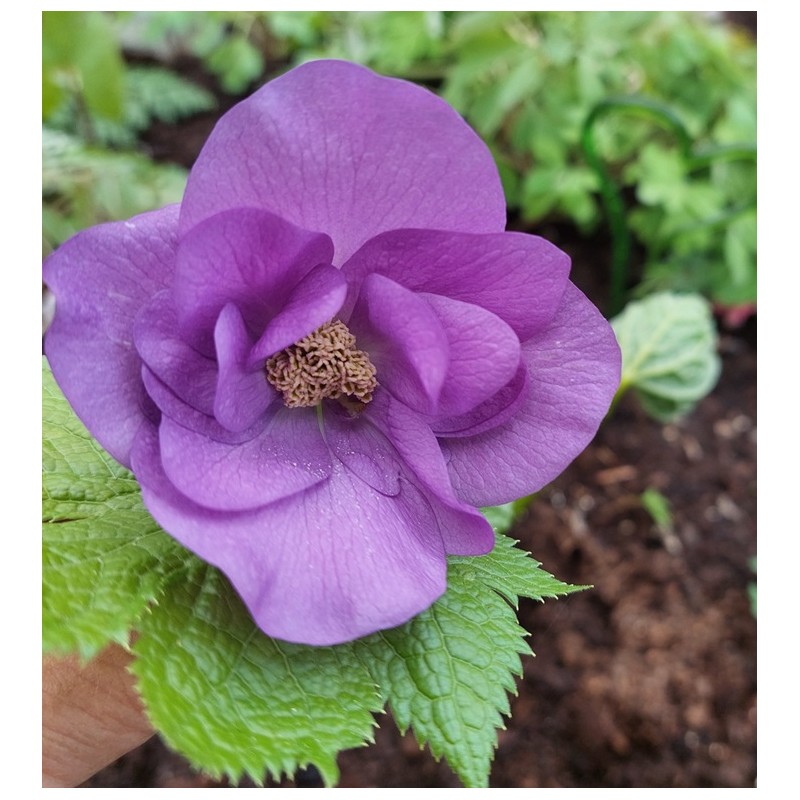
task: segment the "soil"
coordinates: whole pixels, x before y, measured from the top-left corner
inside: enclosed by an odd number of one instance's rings
[[[491,780],[492,787],[751,787],[756,779],[756,623],[750,608],[748,585],[756,579],[749,562],[756,554],[756,320],[752,317],[743,329],[722,332],[719,345],[724,367],[718,386],[684,421],[663,426],[642,413],[633,396],[626,396],[586,451],[535,500],[510,533],[558,578],[594,588],[558,601],[522,603],[519,620],[531,632],[536,658],[527,658],[506,730],[501,730]],[[450,769],[419,748],[411,734],[403,736],[385,716],[373,746],[340,755],[341,787],[456,787],[461,785]],[[155,737],[88,780],[86,787],[210,787],[227,785],[199,775]],[[537,229],[573,256],[573,279],[602,308],[605,302],[608,241],[579,239],[569,228]],[[214,123],[215,115],[203,115],[172,131],[155,125],[146,138],[153,155],[190,165]],[[648,488],[657,490],[671,503],[671,525],[659,527],[642,506],[641,495]],[[311,768],[281,786],[322,786],[318,773]]]

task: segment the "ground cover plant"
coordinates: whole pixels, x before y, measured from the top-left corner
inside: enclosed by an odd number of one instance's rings
[[[622,349],[622,384],[606,427],[621,418],[683,436],[686,417],[714,386],[720,374],[719,341],[712,308],[739,323],[754,310],[754,153],[752,47],[743,34],[692,15],[616,14],[337,13],[225,12],[210,15],[155,12],[146,14],[86,15],[105,50],[96,56],[121,78],[104,91],[74,77],[95,74],[91,57],[80,64],[63,41],[47,52],[48,30],[65,31],[60,13],[45,25],[45,63],[58,97],[45,111],[44,252],[93,222],[126,217],[181,197],[183,173],[166,159],[155,163],[141,151],[162,149],[187,168],[197,155],[176,144],[195,125],[209,124],[234,101],[227,92],[244,93],[292,62],[319,56],[347,57],[386,72],[422,81],[446,97],[487,140],[499,166],[515,227],[575,241],[573,277],[607,311]],[[335,782],[337,752],[368,737],[374,713],[388,700],[396,724],[446,761],[466,785],[485,785],[500,723],[526,646],[512,609],[520,596],[540,599],[598,581],[585,569],[544,567],[572,584],[558,582],[501,537],[491,556],[451,558],[446,597],[400,632],[336,650],[326,670],[349,675],[338,691],[354,698],[348,711],[309,741],[308,731],[295,730],[293,743],[280,750],[252,712],[249,736],[259,737],[256,757],[228,718],[231,707],[258,708],[247,688],[257,684],[263,701],[287,652],[279,639],[262,641],[237,602],[213,605],[222,590],[217,574],[153,534],[158,529],[138,502],[135,482],[92,446],[44,373],[48,519],[81,517],[66,541],[51,538],[66,525],[47,525],[45,561],[52,625],[45,619],[46,647],[91,654],[107,640],[125,641],[131,624],[144,632],[138,679],[158,726],[171,744],[212,775],[259,781],[314,764],[296,780]],[[210,672],[228,671],[226,652],[246,642],[246,669],[235,669],[227,698],[203,711],[219,722],[208,728],[213,745],[177,734],[192,707],[181,707],[178,696],[192,669],[170,652],[169,643],[179,627],[202,648],[209,639],[227,640]],[[456,650],[475,583],[486,588],[479,601],[492,612],[472,632],[487,626],[506,653],[476,697],[473,672],[430,694]],[[674,558],[692,548],[670,479],[648,473],[638,494],[627,495],[629,514],[643,513],[653,529],[644,536]],[[547,487],[534,502],[487,513],[499,536],[508,530],[536,555],[549,544],[523,526],[573,490],[568,482],[563,490]],[[739,524],[744,569],[741,596],[747,609],[752,580],[749,499],[713,503]],[[330,717],[331,691],[311,679],[298,697],[310,720]],[[87,543],[87,531],[114,530],[132,551],[114,562]],[[519,750],[518,741],[502,732],[491,785],[529,785],[503,758],[504,739]],[[101,497],[99,517],[65,505],[92,482]],[[749,412],[724,411],[734,441],[750,436]],[[718,752],[704,738],[710,722],[691,725],[686,751]],[[75,571],[82,562],[106,578],[82,596]],[[704,73],[702,115],[680,76]],[[707,776],[709,784],[742,785],[750,780],[746,754],[733,777]],[[638,734],[608,731],[611,763]],[[579,236],[594,235],[607,259],[582,259]],[[306,656],[290,647],[293,679],[304,673],[303,658],[328,658],[316,647]],[[136,557],[146,580],[119,582],[126,558]],[[648,61],[643,51],[655,41],[684,55]],[[378,742],[401,762],[411,754],[388,741],[382,727]],[[340,757],[342,785],[357,785],[348,755]],[[574,780],[591,780],[591,768],[572,764]],[[120,197],[118,180],[107,176],[117,163],[127,192]],[[591,81],[593,58],[611,63]],[[549,115],[550,146],[536,130]],[[476,666],[488,653],[477,644],[469,657]],[[520,620],[529,631],[535,625],[523,602]],[[576,57],[589,39],[600,53]],[[166,610],[160,616],[147,610],[155,597]],[[605,35],[614,42],[612,55],[597,44]],[[567,543],[580,528],[569,515]],[[373,777],[382,786],[403,778],[397,777]],[[567,604],[593,602],[573,594]],[[425,779],[448,782],[446,771]],[[725,334],[722,353],[737,340]],[[537,661],[524,668],[535,679]],[[463,620],[451,630],[453,611]],[[750,702],[745,683],[741,703]]]

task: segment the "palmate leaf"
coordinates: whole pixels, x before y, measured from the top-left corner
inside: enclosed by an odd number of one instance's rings
[[[123,644],[150,602],[157,599],[171,580],[190,571],[193,560],[185,549],[159,529],[142,504],[138,485],[133,476],[99,447],[73,413],[43,361],[43,644],[45,651],[76,652],[87,659],[112,640]]]

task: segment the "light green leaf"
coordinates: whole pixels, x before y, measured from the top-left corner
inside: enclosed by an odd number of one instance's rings
[[[43,644],[45,651],[76,652],[88,659],[111,640],[127,645],[129,631],[137,622],[150,602],[156,599],[172,579],[185,574],[193,561],[184,549],[157,526],[141,503],[139,488],[133,476],[100,448],[71,410],[43,362]]]
[[[634,387],[647,411],[659,420],[667,420],[687,412],[714,387],[719,374],[720,362],[716,350],[716,331],[708,303],[698,295],[662,292],[631,303],[612,322],[622,353],[622,376],[620,393]]]
[[[354,655],[352,644],[333,647],[310,647],[275,641],[259,630],[233,590],[219,572],[209,567],[170,591],[140,624],[140,636],[133,649],[138,658],[132,666],[150,718],[169,745],[177,749],[199,768],[217,777],[224,773],[237,779],[246,774],[259,784],[268,772],[276,778],[313,763],[330,786],[339,778],[335,755],[342,749],[360,746],[372,740],[373,714],[381,709],[380,696],[369,672]]]
[[[449,560],[447,592],[432,607],[399,628],[375,634],[357,642],[363,659],[382,689],[399,727],[404,731],[411,726],[420,745],[427,743],[436,758],[444,756],[467,787],[487,787],[492,757],[497,743],[496,729],[503,726],[502,715],[510,715],[508,692],[516,693],[514,677],[522,674],[520,654],[530,654],[525,632],[518,623],[513,607],[520,595],[540,599],[579,590],[548,575],[526,553],[513,547],[514,541],[500,535],[491,554],[479,557],[454,557]]]

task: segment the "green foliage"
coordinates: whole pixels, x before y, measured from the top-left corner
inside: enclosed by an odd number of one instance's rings
[[[479,12],[331,12],[266,12],[267,23],[296,61],[319,57],[340,57],[362,62],[380,71],[418,80],[426,80],[463,114],[489,144],[500,169],[509,204],[531,223],[547,218],[568,219],[585,231],[595,230],[601,221],[598,175],[589,168],[580,147],[581,127],[593,108],[610,96],[640,96],[665,105],[683,122],[696,152],[755,143],[756,133],[756,47],[742,35],[694,12],[551,12],[483,11]],[[660,126],[621,113],[604,119],[596,131],[598,150],[615,178],[636,196],[640,205],[629,214],[629,224],[647,254],[642,292],[661,290],[699,291],[719,303],[731,305],[755,301],[755,159],[691,161],[684,158]]]
[[[619,395],[633,387],[646,411],[657,419],[666,421],[685,414],[714,387],[719,374],[720,362],[716,352],[716,331],[707,302],[697,295],[682,295],[671,293],[657,293],[643,300],[631,302],[619,316],[611,321],[622,352],[622,375]]]
[[[400,628],[376,634],[356,643],[365,661],[382,691],[401,730],[412,728],[421,746],[427,743],[436,758],[444,756],[466,786],[487,787],[492,756],[496,745],[496,728],[503,727],[502,715],[510,715],[508,692],[516,693],[514,677],[522,674],[520,655],[531,653],[525,641],[527,634],[518,624],[514,611],[519,595],[539,599],[578,590],[549,576],[525,553],[513,547],[514,541],[499,535],[494,551],[485,557],[450,558],[447,593],[429,609]]]
[[[122,111],[123,77],[124,66],[110,17],[101,12],[44,11],[42,17],[43,119],[48,119],[68,95],[74,95],[91,114],[110,120],[120,119]]]
[[[645,509],[659,528],[672,529],[672,516],[668,500],[657,490],[652,488],[648,488],[640,495],[640,502]]]
[[[172,579],[186,574],[190,566],[190,554],[160,530],[142,505],[138,484],[132,475],[99,448],[72,412],[43,361],[43,484],[42,514],[43,524],[43,644],[46,651],[77,652],[87,660],[111,640],[126,645],[130,629],[137,625],[150,602],[158,598]]]
[[[278,779],[282,773],[292,776],[299,767],[314,763],[329,786],[337,781],[336,755],[339,750],[363,745],[372,738],[373,716],[383,705],[369,671],[355,657],[351,644],[330,648],[317,648],[276,641],[261,633],[230,586],[215,569],[200,570],[194,582],[186,582],[170,591],[143,621],[134,650],[137,657],[133,668],[149,717],[166,741],[189,758],[195,766],[216,777],[226,774],[237,780],[245,774],[260,784],[266,771]]]
[[[111,640],[126,645],[132,628],[138,632],[133,669],[150,718],[167,742],[207,773],[262,781],[265,776],[293,775],[298,768],[314,763],[330,786],[338,779],[336,756],[340,750],[370,743],[377,713],[388,703],[401,729],[412,728],[420,745],[427,743],[436,758],[444,756],[467,786],[486,786],[501,717],[510,713],[508,697],[522,671],[520,657],[530,651],[514,611],[521,596],[542,600],[579,590],[555,579],[509,538],[498,533],[494,551],[482,557],[451,557],[448,567],[448,590],[433,606],[403,626],[335,647],[309,647],[273,640],[258,629],[229,583],[217,570],[199,561],[160,529],[144,509],[135,478],[100,449],[78,421],[43,364],[43,635],[45,651],[76,652],[88,659]],[[497,529],[506,529],[528,501],[485,511]]]
[[[43,250],[45,256],[67,238],[77,232],[96,223],[121,219],[180,200],[185,186],[186,171],[173,165],[160,165],[137,153],[115,152],[88,146],[75,137],[60,131],[43,128],[42,137]]]
[[[750,603],[750,608],[753,618],[757,617],[757,583],[753,581],[748,583],[747,592],[748,590],[748,596]],[[754,556],[750,561],[750,567],[754,573],[757,571],[757,560]]]

